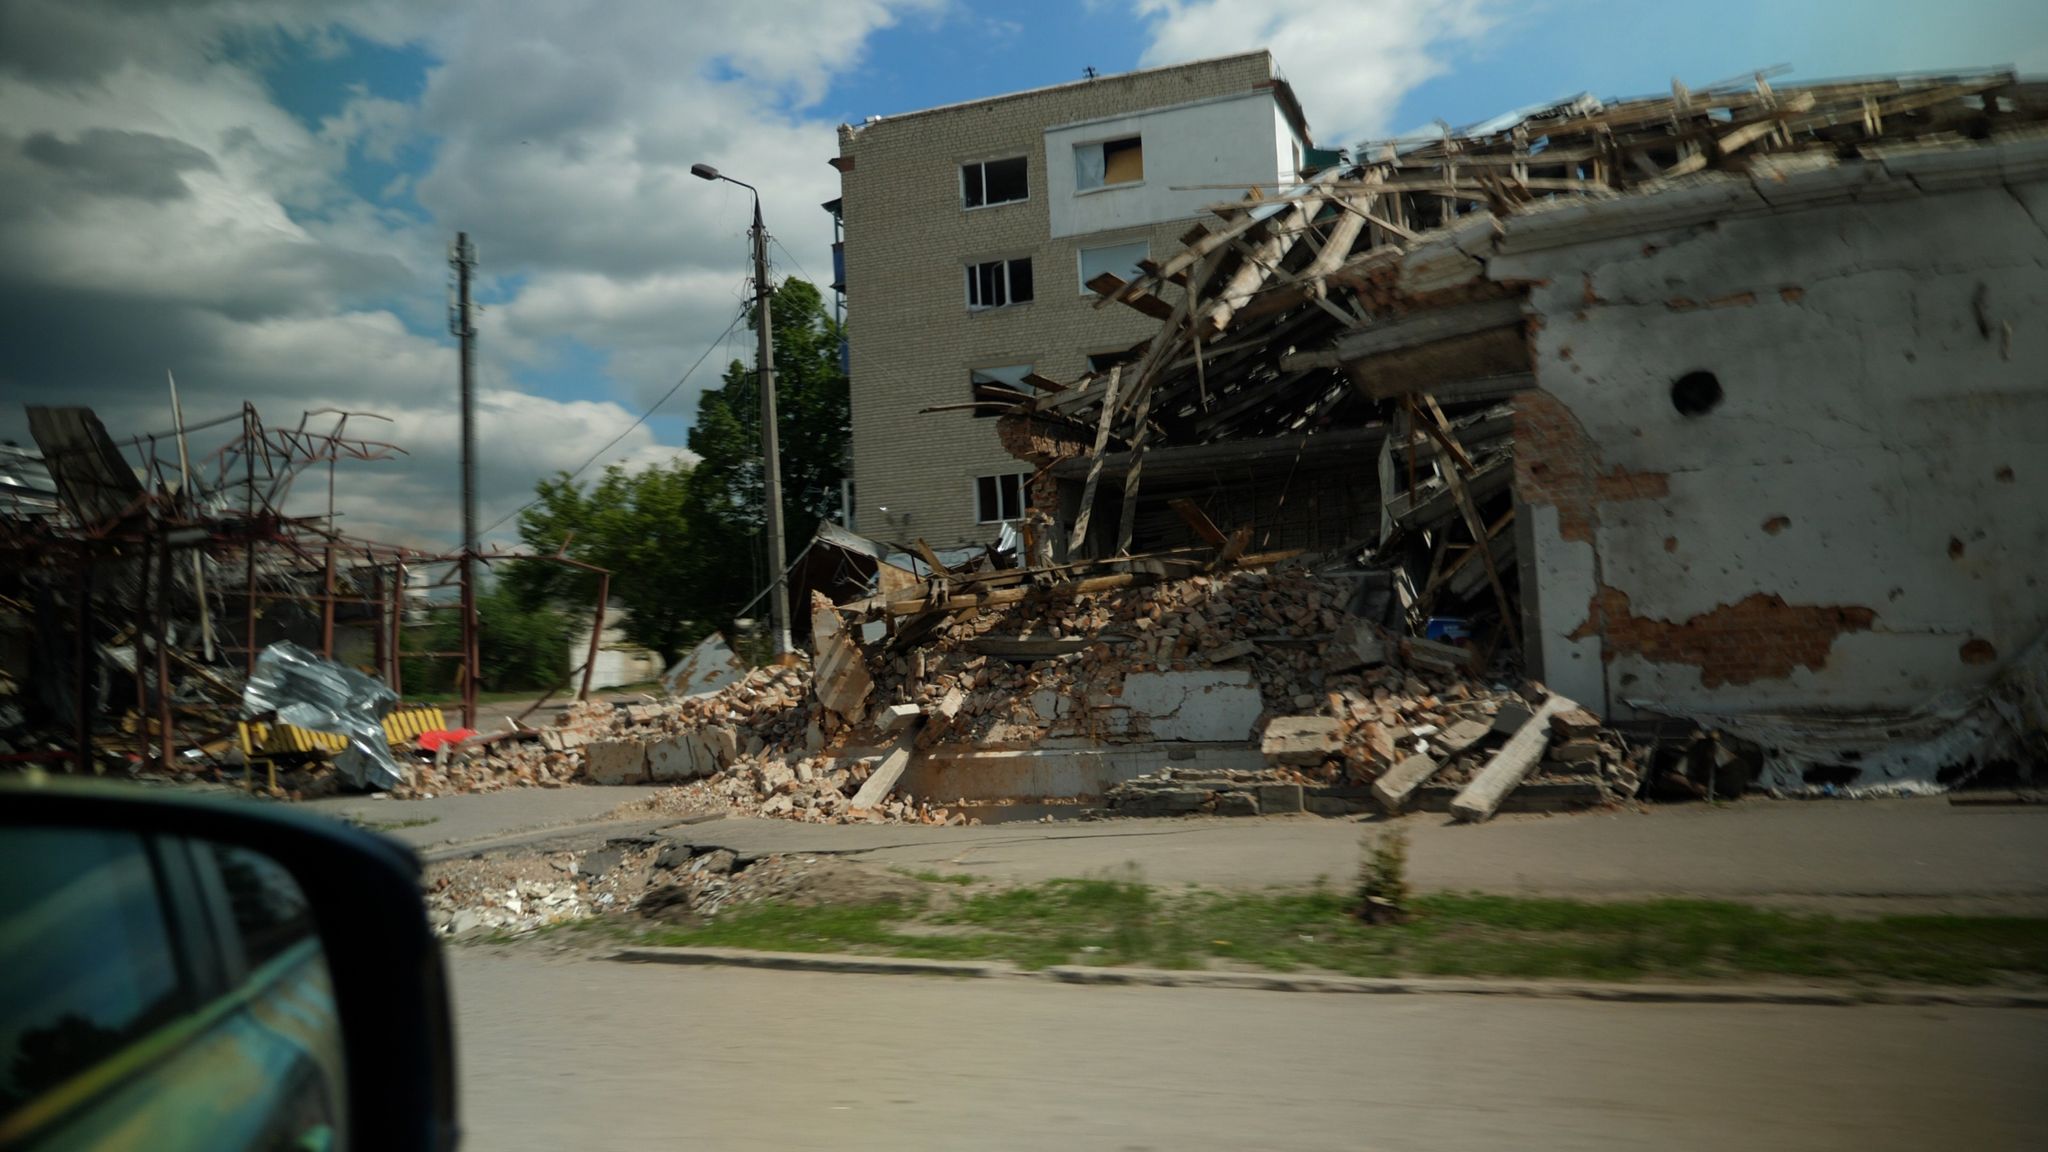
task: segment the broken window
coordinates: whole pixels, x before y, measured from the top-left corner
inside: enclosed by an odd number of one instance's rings
[[[961,170],[963,206],[971,208],[1028,200],[1027,161],[1023,156],[1009,159],[978,162],[963,165]]]
[[[1149,258],[1149,245],[1145,240],[1132,243],[1080,248],[1078,254],[1081,291],[1083,295],[1094,295],[1087,283],[1105,271],[1128,283],[1133,281],[1142,274],[1138,263]]]
[[[984,262],[967,266],[967,300],[969,309],[986,309],[1027,302],[1033,300],[1033,283],[1031,263],[1029,257],[1009,260]]]
[[[1075,146],[1077,189],[1083,191],[1102,187],[1141,182],[1144,177],[1142,141],[1139,136]]]
[[[1029,504],[1029,484],[1030,474],[1008,473],[977,478],[977,522],[987,524],[1020,519]]]
[[[1030,364],[973,369],[970,373],[972,397],[976,402],[1014,404],[1035,394],[1036,390],[1026,379],[1034,371]],[[994,408],[976,409],[973,414],[978,417],[991,417],[999,414]]]

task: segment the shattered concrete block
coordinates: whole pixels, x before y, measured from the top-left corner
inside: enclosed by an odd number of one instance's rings
[[[1329,646],[1329,671],[1338,673],[1351,671],[1384,663],[1387,657],[1387,646],[1380,628],[1368,620],[1356,617],[1346,619]]]
[[[937,707],[938,714],[948,720],[954,719],[960,712],[966,700],[966,693],[957,686],[948,690]]]
[[[653,742],[647,749],[647,763],[648,777],[651,781],[662,782],[691,779],[712,774],[717,767],[695,733],[686,733],[672,738]]]
[[[1568,765],[1585,765],[1598,762],[1601,756],[1602,745],[1596,741],[1588,739],[1572,739],[1551,746],[1547,755],[1549,760]]]
[[[637,783],[645,779],[647,772],[647,747],[641,740],[594,742],[585,748],[585,776],[591,783],[610,785]]]
[[[1511,736],[1522,729],[1535,714],[1531,709],[1514,700],[1504,700],[1495,714],[1491,729],[1494,733]]]
[[[922,716],[922,710],[913,704],[897,704],[888,706],[882,710],[880,725],[882,732],[893,733],[905,730],[917,723]]]
[[[1260,814],[1260,806],[1255,794],[1232,791],[1220,793],[1216,796],[1215,813],[1221,816],[1256,816]]]
[[[1283,814],[1300,813],[1305,809],[1302,785],[1294,783],[1257,784],[1255,788],[1260,814]]]
[[[1326,759],[1342,754],[1343,741],[1341,729],[1337,718],[1325,716],[1291,716],[1274,718],[1269,722],[1261,742],[1261,752],[1269,763],[1305,766],[1318,765]]]
[[[1125,677],[1120,704],[1132,711],[1134,723],[1147,726],[1153,739],[1213,742],[1235,742],[1250,739],[1264,704],[1249,669],[1213,669],[1204,671],[1131,673]]]
[[[1594,737],[1602,730],[1602,724],[1598,718],[1584,708],[1575,708],[1570,711],[1554,715],[1550,722],[1553,738],[1561,741]]]
[[[1473,655],[1468,649],[1412,636],[1401,643],[1411,665],[1440,672],[1462,674],[1469,670]]]

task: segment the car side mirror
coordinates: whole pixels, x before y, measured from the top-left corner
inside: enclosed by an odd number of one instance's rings
[[[346,825],[250,800],[201,798],[117,784],[47,780],[0,784],[0,998],[0,1147],[88,1147],[140,1142],[156,1148],[453,1149],[458,1139],[452,1032],[441,952],[418,890],[418,860],[398,842]]]

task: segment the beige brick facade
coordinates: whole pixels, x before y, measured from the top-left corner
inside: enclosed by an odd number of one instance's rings
[[[1191,224],[1187,218],[1121,231],[1058,239],[1050,236],[1044,131],[1049,127],[1238,94],[1272,85],[1272,57],[1260,52],[1110,77],[882,119],[840,132],[857,524],[863,533],[904,542],[917,536],[940,548],[992,540],[1000,526],[976,521],[976,477],[1027,469],[998,444],[995,420],[963,411],[920,414],[921,408],[971,401],[970,373],[973,368],[1027,364],[1054,380],[1071,381],[1085,371],[1088,355],[1125,348],[1155,331],[1158,323],[1122,306],[1099,307],[1079,288],[1078,249],[1145,239],[1155,260],[1165,256]],[[980,312],[967,308],[963,271],[970,262],[1021,257],[1033,259],[1034,301]],[[961,164],[1026,156],[1030,198],[1020,202],[968,209],[961,204]]]

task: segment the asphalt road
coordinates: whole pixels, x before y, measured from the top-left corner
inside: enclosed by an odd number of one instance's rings
[[[1811,1149],[2038,1148],[2048,1115],[2048,1011],[1671,1005],[1427,996],[1351,996],[1199,989],[1125,988],[630,965],[508,948],[455,950],[452,960],[467,1149],[489,1152],[547,1149],[1108,1149],[1120,1152],[1264,1149]]]

